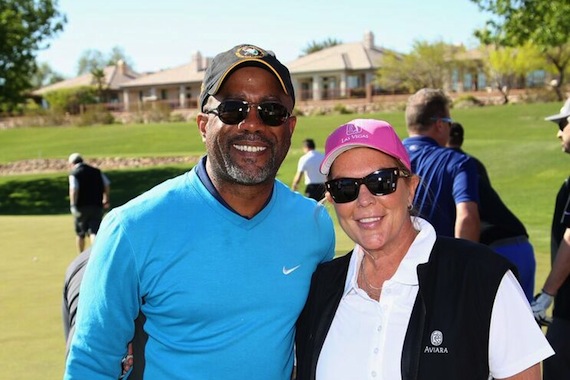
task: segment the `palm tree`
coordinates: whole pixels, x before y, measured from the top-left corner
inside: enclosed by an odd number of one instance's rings
[[[93,81],[96,86],[97,90],[98,101],[99,103],[103,102],[103,94],[105,82],[105,74],[104,69],[100,68],[95,68],[90,71],[93,78]]]

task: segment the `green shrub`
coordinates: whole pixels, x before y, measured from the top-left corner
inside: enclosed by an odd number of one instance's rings
[[[146,123],[167,122],[170,120],[171,114],[171,109],[170,105],[166,103],[156,102],[148,102],[144,103],[140,103],[138,111],[133,115],[134,121],[138,123]]]
[[[304,112],[300,109],[298,108],[294,108],[292,112],[292,115],[297,117],[304,116],[305,116]]]
[[[81,113],[77,119],[77,125],[82,126],[95,125],[100,124],[107,125],[112,124],[116,121],[113,116],[103,105],[98,105],[94,107],[89,107],[85,112]]]
[[[174,114],[175,113],[171,114],[168,121],[171,122],[175,123],[178,122],[185,122],[186,120],[183,114],[178,113]]]
[[[535,88],[537,89],[531,89],[527,90],[524,94],[520,96],[520,102],[525,103],[533,103],[542,102],[540,103],[549,102],[557,102],[558,100],[556,92],[550,88]]]
[[[95,88],[88,86],[82,86],[80,87],[70,88],[51,91],[43,95],[45,99],[48,102],[50,109],[56,112],[67,113],[74,115],[81,113],[82,106],[96,103],[96,94],[97,90]]]
[[[354,112],[348,108],[347,107],[346,105],[339,103],[333,107],[333,110],[334,112],[342,115],[347,114],[351,114]]]
[[[464,95],[457,97],[453,102],[453,107],[456,108],[467,108],[483,106],[485,104],[481,100],[476,97],[472,95]]]

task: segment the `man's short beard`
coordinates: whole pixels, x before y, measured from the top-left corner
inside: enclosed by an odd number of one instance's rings
[[[244,170],[239,166],[234,164],[231,160],[225,160],[224,163],[226,171],[226,175],[237,183],[243,185],[257,185],[274,179],[278,170],[278,166],[275,161],[275,157],[272,157],[271,161],[266,166],[254,171],[247,170],[249,171]]]

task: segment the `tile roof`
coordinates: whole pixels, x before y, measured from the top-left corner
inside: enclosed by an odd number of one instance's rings
[[[381,65],[384,55],[388,53],[388,50],[376,47],[367,48],[363,42],[356,42],[354,43],[347,43],[334,46],[299,58],[291,62],[286,65],[289,69],[292,75],[296,74],[313,72],[334,71],[369,70],[378,68]]]
[[[106,89],[119,90],[119,86],[140,76],[140,74],[132,70],[125,63],[119,63],[115,65],[108,66],[103,69],[105,76],[105,81],[104,86]],[[91,73],[87,73],[74,78],[64,80],[41,88],[33,92],[34,95],[42,95],[51,91],[83,86],[94,86],[96,83]]]
[[[170,85],[185,84],[195,82],[202,82],[204,76],[205,70],[200,67],[194,60],[193,62],[173,68],[163,70],[140,77],[122,85],[121,88],[125,88],[144,87],[160,85]]]

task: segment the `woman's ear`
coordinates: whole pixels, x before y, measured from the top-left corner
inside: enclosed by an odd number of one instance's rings
[[[416,190],[419,185],[420,179],[418,175],[412,174],[410,178],[408,179],[409,195],[408,204],[412,205],[415,195]]]

